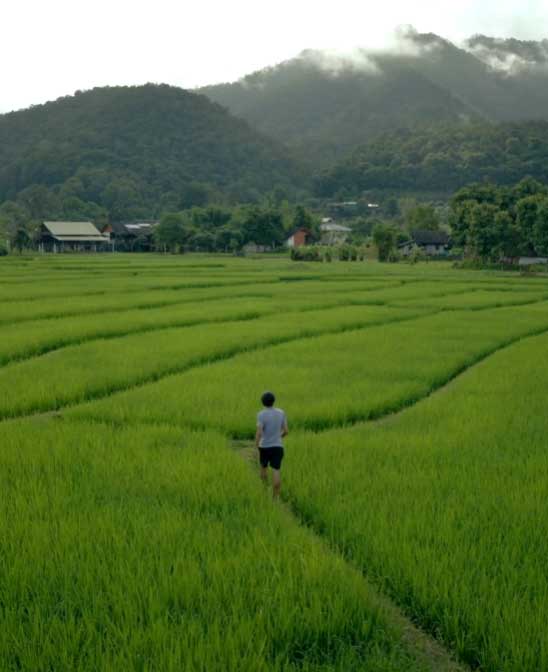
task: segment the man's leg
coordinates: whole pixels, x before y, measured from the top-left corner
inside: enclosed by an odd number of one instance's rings
[[[272,477],[273,485],[273,495],[275,499],[279,498],[281,486],[281,471],[278,469],[273,469],[272,471],[273,479]]]
[[[261,452],[259,448],[259,456],[260,473],[260,477],[263,483],[263,484],[267,485],[268,473],[268,464],[263,463],[265,462],[261,459]]]

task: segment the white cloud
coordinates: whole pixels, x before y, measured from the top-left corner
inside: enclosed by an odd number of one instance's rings
[[[462,0],[458,2],[443,0],[412,3],[402,0],[386,0],[381,3],[364,0],[340,0],[336,3],[319,0],[232,0],[156,0],[152,2],[135,0],[3,0],[0,12],[3,34],[0,44],[0,110],[8,110],[47,100],[93,86],[143,83],[147,81],[165,82],[189,88],[208,83],[234,80],[251,71],[292,57],[306,48],[327,48],[334,54],[359,54],[359,47],[368,50],[384,49],[391,44],[394,26],[412,23],[420,32],[435,32],[457,42],[478,31],[503,36],[537,39],[547,34],[548,0]]]

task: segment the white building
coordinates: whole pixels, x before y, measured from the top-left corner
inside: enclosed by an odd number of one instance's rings
[[[341,244],[345,242],[352,231],[349,227],[337,224],[330,218],[324,218],[320,224],[321,240],[322,244],[331,245]]]

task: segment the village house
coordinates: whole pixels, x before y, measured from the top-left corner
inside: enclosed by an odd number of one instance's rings
[[[108,235],[103,234],[90,222],[44,221],[40,230],[39,248],[41,252],[90,251],[105,251],[110,249],[110,239]]]
[[[501,262],[505,264],[510,265],[517,266],[521,268],[525,268],[530,266],[547,265],[548,263],[548,257],[518,256],[520,257],[505,257],[501,258]]]
[[[428,256],[437,256],[442,257],[448,255],[450,244],[450,239],[447,233],[442,231],[418,230],[411,233],[411,239],[399,245],[399,251],[404,256],[409,256],[417,249],[421,251]]]
[[[264,245],[260,245],[250,240],[246,245],[243,246],[242,250],[246,255],[250,254],[263,253],[268,252],[272,250],[271,246]]]
[[[518,259],[518,266],[523,267],[539,265],[544,265],[548,264],[548,258],[544,257],[527,257],[523,256]]]
[[[154,227],[159,223],[156,221],[143,221],[145,222],[122,223],[114,223],[106,225],[103,229],[102,233],[109,236],[112,243],[113,250],[124,251],[151,251],[153,248],[153,235]]]
[[[346,226],[340,225],[334,222],[333,218],[323,218],[320,225],[321,239],[321,243],[325,245],[336,245],[345,243],[349,235],[352,231],[352,229]]]
[[[311,231],[308,229],[303,227],[298,229],[292,233],[286,241],[286,246],[290,248],[294,248],[299,247],[306,245],[309,240],[311,236]]]

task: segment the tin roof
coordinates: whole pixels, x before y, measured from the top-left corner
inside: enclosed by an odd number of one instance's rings
[[[348,227],[334,223],[324,223],[320,225],[320,230],[326,232],[341,232],[348,233],[352,231],[352,229]]]
[[[71,239],[82,238],[87,239],[90,237],[97,237],[102,240],[103,238],[97,228],[90,222],[49,221],[45,221],[44,225],[49,232],[55,237],[60,239],[60,237],[70,237]]]
[[[447,245],[450,241],[448,234],[443,231],[416,230],[411,233],[412,241],[418,245],[427,245],[431,244],[438,245]]]

